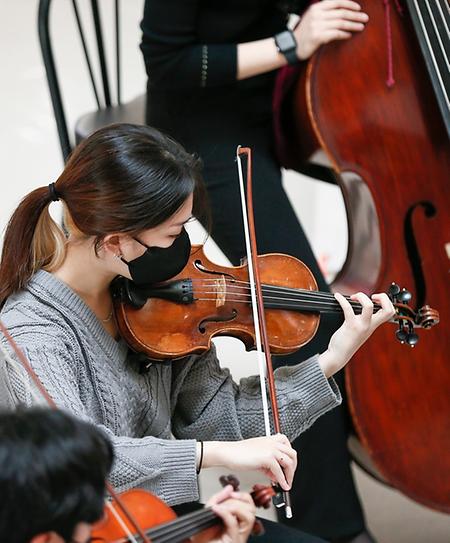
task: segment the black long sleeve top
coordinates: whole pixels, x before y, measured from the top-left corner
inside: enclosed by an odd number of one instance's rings
[[[291,2],[272,0],[146,0],[141,26],[143,33],[141,47],[148,76],[147,109],[147,122],[170,133],[190,148],[189,143],[202,138],[201,134],[222,132],[224,136],[234,130],[235,124],[251,126],[264,120],[269,125],[272,113],[271,102],[276,71],[237,81],[237,44],[271,37],[286,28],[287,13],[295,11],[294,2],[298,9],[307,4],[306,0]]]

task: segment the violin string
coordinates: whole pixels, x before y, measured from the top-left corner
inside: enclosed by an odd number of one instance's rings
[[[320,298],[332,300],[336,300],[334,294],[325,292],[305,289],[298,289],[290,287],[285,287],[274,285],[262,285],[263,292],[284,292],[293,295],[301,294],[310,295],[314,298]],[[234,281],[226,280],[227,292],[229,289],[236,288],[249,289],[250,287],[248,282],[240,281]],[[217,284],[217,279],[191,279],[192,283],[204,283]],[[352,304],[358,304],[358,302],[351,300],[349,296],[343,296]],[[238,286],[242,284],[242,287]]]
[[[164,543],[168,542],[175,543],[178,541],[183,541],[190,536],[215,524],[217,517],[213,511],[209,508],[202,509],[188,514],[158,526],[147,531],[147,535],[150,537],[152,542],[157,543]]]
[[[272,303],[267,309],[271,309],[290,310],[300,312],[330,313],[343,314],[343,310],[339,307],[324,307],[318,308],[317,305],[311,305],[303,304],[300,308],[298,303],[288,303],[284,302],[279,304]],[[238,304],[249,304],[249,302],[245,300],[239,300],[227,299],[225,303]],[[218,298],[207,298],[205,297],[196,299],[196,301],[207,301],[216,302]]]
[[[323,296],[320,292],[316,291],[298,290],[283,290],[275,288],[271,288],[263,287],[263,292],[264,298],[267,298],[266,294],[271,293],[275,294],[284,293],[290,296],[290,299],[297,299],[301,300],[308,299],[315,301],[316,300],[326,300],[334,303],[338,303],[334,295]],[[240,295],[248,295],[245,291],[245,287],[236,287],[233,285],[227,285],[226,292],[238,293]],[[348,297],[345,297],[350,304],[354,307],[362,307],[359,302],[352,300]],[[216,289],[213,291],[203,291],[210,293],[214,292],[215,293],[221,289]],[[202,290],[196,288],[196,292],[203,292]],[[205,286],[204,288],[210,288],[215,285]]]
[[[300,309],[299,304],[303,304],[302,307],[307,306],[312,310],[327,311],[327,310],[334,311],[341,313],[343,311],[336,299],[328,301],[316,300],[312,297],[300,296],[301,295],[291,297],[271,296],[264,295],[264,301],[279,304],[279,308]],[[250,303],[248,293],[232,292],[233,297],[226,296],[226,302],[233,303]],[[218,299],[216,297],[208,298],[204,298],[203,295],[217,295],[217,291],[204,290],[198,291],[202,296],[195,299],[199,301],[213,301]],[[362,305],[356,302],[350,304],[354,310],[362,311]],[[373,309],[377,310],[383,307],[378,304],[374,304]],[[274,308],[272,305],[270,308]]]
[[[333,294],[327,292],[312,290],[278,285],[263,284],[262,286],[265,290],[265,288],[271,288],[279,290],[284,290],[298,292],[313,292],[318,295],[329,296],[333,297]],[[244,288],[250,288],[250,283],[247,281],[235,280],[227,279],[226,277],[225,281],[227,285],[237,286],[241,286]],[[206,283],[216,284],[221,279],[215,278],[207,279],[201,278],[193,278],[189,280],[193,283]]]
[[[264,295],[264,300],[279,300],[300,301],[308,301],[312,303],[324,304],[328,304],[340,307],[340,305],[335,298],[328,299],[321,299],[317,300],[315,296],[299,295],[296,294],[288,297],[282,296],[272,296]],[[241,297],[249,298],[248,293],[242,292],[238,290],[227,289],[226,294],[230,293],[236,296]],[[199,289],[195,290],[195,294],[199,293],[204,294],[220,294],[220,290],[213,290]],[[362,306],[359,302],[351,301],[350,304],[355,308],[361,308]]]

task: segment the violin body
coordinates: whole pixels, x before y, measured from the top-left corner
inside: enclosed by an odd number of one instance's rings
[[[180,518],[177,524],[177,514],[166,504],[154,495],[141,489],[133,489],[120,494],[121,501],[148,538],[151,543],[165,542],[170,541],[174,543],[178,542],[205,543],[220,534],[223,525],[219,519],[209,520],[210,527],[207,526],[208,522],[203,526],[200,520],[189,522],[188,516]],[[93,526],[91,536],[92,542],[117,543],[127,543],[131,541],[128,533],[134,534],[135,538],[141,542],[140,536],[136,535],[136,530],[121,510],[112,502],[111,506],[116,513],[112,513],[111,508],[106,505],[103,518]],[[116,517],[120,517],[120,523]]]
[[[450,513],[450,341],[449,259],[450,255],[450,148],[445,128],[408,12],[398,13],[394,2],[390,3],[390,31],[395,84],[390,87],[386,84],[388,59],[386,14],[382,1],[359,2],[370,19],[364,31],[347,41],[337,42],[321,48],[309,62],[297,83],[291,105],[297,132],[298,151],[306,158],[318,150],[324,151],[337,175],[344,196],[349,226],[349,246],[347,259],[333,286],[336,291],[348,293],[360,290],[367,293],[385,291],[393,280],[398,278],[411,291],[418,306],[428,304],[438,308],[443,327],[422,336],[416,348],[407,352],[395,342],[389,341],[390,330],[382,326],[356,354],[346,369],[346,380],[351,411],[359,437],[380,472],[387,481],[413,499],[435,509]]]
[[[137,541],[142,542],[143,538],[136,531],[137,525],[150,543],[206,543],[219,536],[223,530],[222,520],[214,513],[210,507],[205,507],[182,516],[178,517],[170,506],[154,495],[142,489],[134,489],[123,492],[105,506],[103,518],[93,526],[91,534],[91,541],[109,543],[127,543],[133,541],[132,537]],[[268,486],[261,484],[255,484],[250,494],[256,506],[267,509],[270,505],[271,501],[281,490],[278,486]],[[236,491],[239,487],[239,480],[232,475],[219,477],[223,486],[231,485]],[[262,525],[257,518],[253,527],[253,536],[264,532]],[[115,501],[120,499],[120,504]]]
[[[152,527],[173,520],[177,517],[174,511],[160,499],[153,495],[141,489],[135,489],[120,494],[121,500],[129,511],[131,511],[138,524],[143,530],[147,530]],[[105,507],[103,518],[97,523],[93,527],[91,536],[93,540],[108,543],[116,543],[128,541],[123,528],[109,507]],[[120,509],[114,506],[117,514],[130,532],[134,534],[136,531],[133,525],[124,516]]]
[[[201,246],[193,246],[190,260],[185,269],[170,282],[188,280],[187,289],[192,289],[193,296],[188,303],[175,303],[170,299],[163,299],[157,288],[152,292],[145,292],[145,304],[139,308],[122,302],[126,296],[120,290],[124,285],[119,286],[119,292],[113,295],[116,318],[121,335],[136,352],[145,352],[152,360],[171,359],[204,352],[210,348],[212,337],[223,335],[237,337],[250,349],[254,347],[255,336],[248,284],[248,268],[246,264],[236,267],[218,266],[207,259]],[[266,309],[266,321],[271,351],[275,354],[295,352],[313,337],[319,324],[320,314],[277,309]],[[261,281],[265,284],[317,291],[317,284],[310,270],[300,261],[287,255],[277,254],[258,256]]]

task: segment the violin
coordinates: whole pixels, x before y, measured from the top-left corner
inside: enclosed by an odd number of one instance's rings
[[[130,347],[153,360],[161,360],[203,353],[211,347],[211,339],[215,336],[231,336],[240,339],[248,350],[254,348],[255,338],[250,299],[250,292],[247,263],[236,267],[227,267],[214,264],[205,256],[202,246],[193,246],[189,261],[184,270],[170,281],[144,288],[138,287],[131,281],[122,277],[115,280],[112,289],[115,316],[120,333]],[[274,354],[288,354],[296,351],[315,336],[322,313],[342,313],[341,307],[332,294],[318,291],[314,277],[306,265],[292,256],[281,254],[258,255],[258,265],[261,279],[270,351]],[[412,297],[408,291],[392,284],[389,290],[389,295],[397,311],[392,321],[398,325],[396,336],[399,341],[414,346],[418,340],[416,328],[430,328],[439,322],[439,313],[426,305],[415,312],[408,304]],[[361,313],[361,304],[347,298],[355,312]]]
[[[219,536],[223,526],[220,518],[208,506],[178,518],[172,508],[154,495],[142,489],[132,489],[119,494],[122,503],[143,531],[151,543],[173,543],[190,541],[194,543],[203,543]],[[122,511],[115,508],[112,503],[108,503],[105,507],[103,518],[92,527],[91,542],[116,543],[125,543],[142,540]],[[251,495],[256,506],[266,508],[270,506],[271,498],[277,493],[277,487],[255,484]],[[232,475],[220,478],[222,486],[230,484],[237,490],[240,482]],[[253,532],[254,536],[262,533],[263,528],[259,520],[256,520]]]

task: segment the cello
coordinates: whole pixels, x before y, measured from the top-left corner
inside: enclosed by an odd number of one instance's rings
[[[295,155],[307,161],[317,150],[327,157],[342,191],[348,218],[349,245],[346,261],[331,288],[346,294],[360,290],[366,293],[385,290],[395,277],[400,277],[412,292],[417,308],[427,304],[439,309],[442,326],[439,332],[424,335],[420,347],[405,354],[396,342],[389,342],[387,327],[380,327],[372,337],[354,356],[355,360],[345,368],[350,410],[358,436],[378,470],[388,483],[416,501],[439,511],[450,513],[450,371],[449,364],[450,308],[449,285],[450,231],[450,150],[445,121],[447,104],[434,91],[427,67],[437,55],[432,50],[426,63],[421,50],[433,45],[433,40],[418,38],[412,21],[432,25],[431,30],[441,30],[438,46],[448,51],[449,12],[447,3],[440,0],[419,3],[414,0],[373,0],[359,2],[370,19],[362,33],[345,42],[336,42],[323,47],[309,60],[282,106],[293,119],[290,145]],[[440,71],[444,88],[449,74]],[[448,55],[443,54],[445,71]]]

